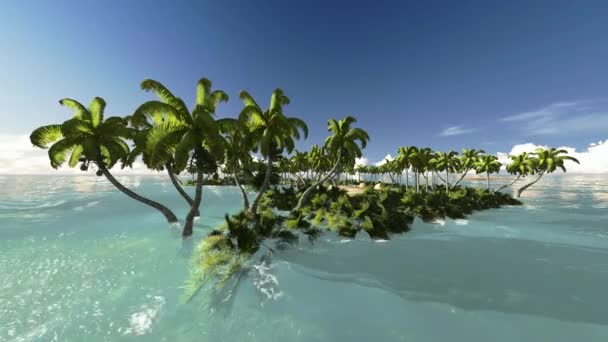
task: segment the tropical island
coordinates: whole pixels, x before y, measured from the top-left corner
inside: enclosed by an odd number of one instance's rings
[[[207,281],[224,284],[263,247],[270,252],[294,244],[303,235],[313,240],[327,230],[349,238],[366,233],[370,239],[390,239],[391,235],[407,232],[416,218],[429,222],[463,218],[475,211],[523,204],[518,198],[545,175],[559,169],[565,172],[564,161],[579,162],[565,151],[552,148],[511,156],[506,171],[514,177],[506,184],[492,190],[491,177],[500,172],[502,166],[497,157],[476,149],[463,149],[461,153],[453,151],[434,151],[426,147],[406,146],[397,148],[397,157],[379,166],[356,165],[371,137],[364,129],[355,127],[357,120],[351,116],[328,120],[328,136],[322,144],[313,145],[309,152],[295,149],[296,141],[308,138],[308,125],[300,118],[287,116],[283,111],[291,101],[280,88],[271,93],[269,107],[265,109],[245,90],[238,95],[244,106],[235,118],[215,118],[216,107],[229,99],[223,90],[213,90],[211,81],[202,77],[196,87],[196,102],[192,110],[159,82],[150,79],[142,81],[141,88],[154,93],[158,99],[143,103],[129,116],[104,118],[105,100],[96,96],[87,107],[74,99],[64,98],[59,103],[73,110],[73,117],[65,122],[36,128],[29,136],[33,146],[47,148],[51,166],[56,169],[67,163],[69,167],[79,166],[82,171],[94,170],[98,176],[103,176],[122,193],[160,212],[170,224],[180,225],[179,219],[167,205],[142,196],[120,183],[112,174],[113,167],[130,168],[139,157],[149,169],[164,172],[190,209],[183,221],[182,236],[186,239],[192,236],[196,218],[203,209],[203,184],[212,184],[237,186],[242,196],[242,210],[232,215],[226,212],[224,224],[212,230],[197,247],[191,282],[197,286]],[[486,179],[485,187],[464,186],[462,182],[473,172]],[[192,174],[193,198],[183,187],[179,175]],[[518,181],[532,179],[514,190],[515,198],[502,190],[511,189]]]

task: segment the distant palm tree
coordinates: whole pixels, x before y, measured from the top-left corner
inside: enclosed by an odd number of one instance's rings
[[[335,163],[331,170],[322,178],[305,190],[299,200],[295,210],[299,210],[307,201],[313,190],[325,182],[333,176],[340,166],[343,158],[347,158],[353,162],[355,158],[360,158],[362,155],[361,149],[365,148],[369,139],[367,132],[360,128],[351,128],[352,124],[356,123],[356,119],[352,116],[348,116],[338,121],[331,119],[328,122],[328,129],[332,134],[326,138],[325,146],[330,155],[335,156]]]
[[[449,194],[449,173],[454,171],[457,167],[459,162],[458,153],[454,151],[448,152],[440,152],[436,153],[434,157],[429,162],[436,171],[445,171],[445,177],[446,175],[445,184],[446,194]]]
[[[433,154],[431,149],[427,147],[422,148],[418,148],[412,153],[413,159],[412,163],[412,167],[416,174],[416,192],[419,192],[419,177],[421,173],[424,175],[427,180],[426,190],[428,190],[428,177],[424,174],[428,171],[432,171],[430,163],[429,163],[432,158]]]
[[[547,149],[537,148],[534,153],[536,161],[536,172],[538,173],[538,177],[533,181],[525,185],[517,190],[517,197],[521,197],[521,193],[540,180],[541,177],[546,173],[552,173],[558,168],[562,169],[563,172],[567,172],[564,163],[567,159],[578,164],[581,164],[575,157],[561,155],[569,153],[565,150],[558,150],[554,148]]]
[[[186,237],[192,235],[194,218],[199,209],[202,198],[202,190],[205,173],[214,173],[217,169],[217,161],[222,159],[224,152],[224,142],[214,116],[217,105],[228,100],[227,94],[221,90],[211,91],[212,84],[208,79],[202,78],[198,82],[194,109],[190,112],[184,102],[179,98],[175,96],[163,85],[159,82],[149,79],[142,81],[141,88],[146,91],[152,91],[158,96],[160,101],[149,101],[143,104],[136,110],[131,119],[134,126],[138,126],[144,123],[147,118],[153,118],[159,115],[164,115],[164,120],[150,129],[146,137],[146,144],[150,158],[149,164],[153,167],[159,167],[171,163],[177,171],[186,169],[190,160],[197,167],[197,176],[194,200],[186,217],[182,235]]]
[[[477,173],[485,173],[487,177],[487,189],[490,190],[490,173],[498,173],[502,164],[499,162],[497,157],[492,155],[485,155],[480,157],[474,165]]]
[[[398,147],[398,154],[395,159],[401,169],[405,170],[406,190],[408,189],[409,185],[409,173],[408,175],[409,170],[412,165],[412,162],[414,158],[414,154],[417,149],[411,145],[407,147]]]
[[[75,167],[80,161],[82,170],[87,171],[91,163],[98,167],[97,176],[104,175],[119,191],[136,200],[160,211],[165,217],[169,223],[179,222],[172,211],[163,205],[137,194],[117,181],[109,171],[117,162],[126,160],[130,152],[129,145],[123,140],[132,138],[134,132],[127,127],[125,120],[119,117],[111,117],[104,120],[105,101],[99,97],[95,97],[87,108],[75,100],[66,98],[59,101],[59,103],[74,110],[74,117],[60,125],[50,125],[41,127],[33,131],[30,136],[30,140],[34,146],[47,149],[51,143],[48,153],[52,168],[56,169],[65,163],[67,158],[69,167]]]
[[[509,157],[513,161],[505,167],[508,173],[513,175],[517,175],[516,179],[512,182],[504,185],[496,190],[496,192],[513,185],[522,177],[529,175],[534,175],[536,168],[536,160],[533,155],[526,152],[524,152],[516,156],[510,154]]]
[[[286,117],[283,113],[283,106],[290,103],[289,98],[284,94],[282,90],[277,88],[271,95],[270,106],[267,110],[263,111],[250,94],[245,91],[240,92],[240,97],[244,104],[244,107],[240,115],[240,120],[247,123],[250,129],[253,146],[253,150],[262,154],[266,159],[266,169],[264,181],[250,208],[251,213],[257,214],[258,205],[262,195],[266,192],[270,184],[270,180],[272,173],[274,159],[284,151],[292,152],[295,146],[294,139],[300,139],[300,129],[303,133],[305,139],[308,135],[308,128],[305,122],[299,118],[291,117]]]
[[[462,174],[458,181],[453,184],[452,189],[456,187],[465,177],[469,171],[473,169],[475,164],[478,160],[485,152],[484,150],[468,149],[463,148],[461,158],[460,156],[459,170]]]

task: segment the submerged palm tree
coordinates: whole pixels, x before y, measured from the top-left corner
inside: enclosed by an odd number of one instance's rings
[[[142,81],[141,88],[146,91],[152,91],[158,96],[160,101],[149,101],[141,105],[135,112],[131,118],[133,125],[138,126],[145,122],[147,118],[152,118],[163,115],[164,119],[149,130],[146,139],[146,145],[150,159],[149,163],[153,167],[159,167],[171,163],[177,171],[185,170],[190,162],[195,165],[197,170],[197,176],[194,199],[186,218],[182,234],[184,237],[192,235],[194,218],[199,209],[202,198],[202,189],[205,173],[214,173],[217,168],[217,161],[223,157],[223,140],[214,116],[217,105],[228,100],[226,93],[220,90],[211,92],[212,83],[208,79],[202,78],[197,84],[196,102],[193,111],[189,112],[184,102],[179,98],[175,96],[163,85],[159,82],[150,79]]]
[[[538,173],[538,177],[533,181],[525,185],[517,190],[517,197],[521,197],[521,193],[539,181],[545,173],[552,173],[558,168],[562,169],[563,173],[567,171],[563,163],[567,160],[580,164],[576,158],[570,156],[562,155],[569,153],[565,150],[558,150],[554,148],[546,149],[538,148],[534,151],[536,171]]]
[[[300,129],[303,133],[305,139],[308,135],[308,128],[305,122],[299,118],[291,117],[286,117],[283,113],[283,106],[290,103],[289,98],[284,94],[282,90],[277,88],[271,95],[270,107],[267,110],[263,111],[250,94],[245,91],[240,92],[240,97],[244,103],[244,107],[239,118],[241,121],[246,122],[250,130],[251,138],[254,152],[260,152],[266,159],[266,169],[264,181],[250,208],[250,213],[257,214],[258,205],[262,195],[266,192],[270,184],[274,160],[284,151],[292,152],[295,146],[294,139],[300,139]]]
[[[499,162],[497,157],[492,155],[485,155],[480,157],[474,165],[476,170],[477,174],[484,173],[486,174],[487,182],[487,190],[490,190],[490,173],[498,173],[502,164]]]
[[[335,157],[335,162],[331,170],[322,178],[305,190],[299,200],[295,210],[299,210],[308,200],[313,190],[334,176],[340,166],[344,158],[354,164],[355,158],[360,158],[362,155],[361,149],[365,148],[369,139],[367,132],[360,128],[354,128],[350,127],[357,121],[353,116],[348,116],[338,121],[331,119],[328,122],[328,129],[332,134],[325,140],[325,147],[329,154]]]
[[[82,170],[87,171],[91,163],[98,167],[97,176],[103,175],[119,190],[128,196],[138,201],[156,209],[163,214],[169,223],[174,223],[178,221],[173,212],[163,205],[137,194],[117,181],[109,171],[118,161],[125,161],[131,151],[125,140],[133,137],[133,131],[127,128],[125,120],[119,117],[111,117],[104,120],[105,101],[99,97],[95,97],[87,108],[75,100],[66,98],[59,101],[59,103],[74,110],[74,117],[60,125],[50,125],[41,127],[33,131],[30,136],[30,140],[34,146],[41,148],[47,148],[51,145],[48,151],[50,161],[53,168],[57,169],[67,161],[69,167],[75,167],[80,161]]]

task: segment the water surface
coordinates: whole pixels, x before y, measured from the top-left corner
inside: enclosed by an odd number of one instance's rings
[[[608,207],[608,182],[604,176],[568,175],[564,177],[548,177],[524,194],[525,207],[508,207],[476,213],[465,220],[448,220],[441,226],[416,221],[411,232],[383,242],[372,242],[363,233],[350,241],[327,233],[312,244],[303,238],[297,246],[273,254],[270,263],[257,260],[267,253],[263,249],[254,261],[254,267],[233,286],[231,299],[217,305],[224,297],[211,296],[208,288],[202,290],[194,300],[184,304],[183,297],[193,243],[181,241],[178,230],[167,225],[161,215],[115,191],[103,178],[88,176],[0,176],[0,341],[442,341],[608,341]],[[241,203],[239,191],[231,187],[205,187],[202,216],[195,229],[195,244],[229,212],[237,211]],[[180,217],[188,210],[165,177],[118,177],[135,190],[169,205]]]

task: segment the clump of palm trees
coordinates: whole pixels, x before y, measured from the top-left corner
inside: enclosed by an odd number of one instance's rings
[[[158,210],[169,223],[178,223],[177,217],[167,206],[140,195],[119,182],[110,170],[118,164],[121,168],[130,167],[139,157],[149,169],[165,172],[178,193],[182,196],[190,208],[184,220],[182,236],[192,236],[195,217],[200,216],[204,185],[207,175],[223,176],[239,187],[243,200],[243,211],[250,220],[260,220],[260,201],[275,183],[289,184],[299,189],[297,202],[293,209],[296,213],[307,205],[314,192],[329,182],[338,185],[342,174],[352,178],[356,174],[358,180],[385,181],[387,175],[391,183],[405,186],[406,192],[410,187],[410,175],[413,174],[415,193],[428,192],[442,183],[446,194],[456,189],[470,171],[486,176],[486,186],[489,191],[491,175],[499,172],[502,165],[495,156],[486,154],[483,150],[463,149],[461,155],[454,151],[440,152],[425,147],[407,146],[398,148],[396,158],[379,165],[356,165],[356,159],[360,157],[370,138],[364,129],[353,127],[357,120],[351,115],[339,120],[328,120],[329,135],[323,145],[313,145],[309,151],[295,150],[295,141],[308,136],[308,126],[303,120],[285,115],[284,109],[291,101],[280,88],[273,91],[267,108],[263,109],[248,92],[243,91],[238,95],[244,106],[235,117],[218,119],[215,115],[217,107],[230,99],[223,90],[214,90],[210,80],[203,78],[197,82],[195,102],[190,110],[181,98],[176,96],[160,82],[148,79],[141,83],[142,90],[154,93],[157,99],[144,102],[129,116],[104,118],[105,101],[98,96],[87,106],[68,98],[60,100],[60,104],[71,109],[74,116],[60,124],[42,126],[31,133],[30,140],[36,147],[47,148],[51,166],[56,169],[66,163],[70,168],[79,165],[83,172],[95,168],[97,176],[104,176],[119,190],[131,198]],[[550,148],[510,157],[513,161],[505,167],[507,172],[518,176],[514,181],[495,190],[501,190],[528,176],[535,176],[534,180],[516,190],[517,197],[547,174],[559,169],[566,171],[564,164],[565,160],[578,161],[567,155],[567,151]],[[187,172],[193,174],[194,197],[182,188],[179,175]],[[255,185],[257,192],[250,200],[246,185]]]
[[[284,109],[291,101],[280,88],[273,91],[267,108],[263,109],[249,93],[243,91],[238,95],[244,106],[236,116],[218,119],[215,114],[217,107],[230,99],[224,91],[213,89],[211,81],[203,77],[197,82],[195,102],[191,108],[157,80],[143,80],[140,88],[155,94],[157,99],[144,102],[126,117],[104,117],[105,101],[97,96],[88,106],[68,98],[60,100],[60,104],[71,109],[74,116],[60,124],[42,126],[31,133],[30,139],[33,145],[47,149],[51,166],[56,169],[65,164],[85,171],[93,169],[98,176],[104,176],[120,191],[131,198],[159,211],[170,224],[178,224],[178,218],[166,205],[142,196],[118,181],[111,172],[114,167],[129,168],[140,158],[148,169],[164,172],[189,208],[184,220],[182,235],[187,238],[193,234],[195,217],[199,216],[205,183],[222,177],[239,188],[244,206],[237,214],[225,217],[226,223],[211,232],[199,246],[193,285],[212,276],[224,283],[269,239],[289,244],[298,240],[298,231],[313,239],[325,228],[351,238],[363,230],[372,238],[389,238],[390,234],[406,232],[416,216],[430,223],[446,217],[460,218],[474,211],[522,203],[500,191],[529,176],[534,176],[533,180],[514,191],[518,197],[546,174],[560,169],[565,172],[565,161],[579,162],[565,151],[552,148],[511,156],[505,171],[517,177],[511,182],[491,192],[491,175],[499,173],[502,166],[497,157],[475,149],[463,149],[461,154],[454,151],[435,151],[427,147],[406,146],[398,148],[396,157],[379,165],[355,165],[371,138],[366,131],[355,126],[357,120],[351,116],[327,121],[329,134],[322,145],[313,145],[307,152],[295,149],[296,140],[308,137],[308,126],[302,119],[285,115]],[[459,186],[471,171],[485,175],[486,189]],[[337,185],[354,179],[367,183],[363,194],[351,195]],[[193,196],[183,189],[179,176],[190,172],[194,189]],[[378,190],[373,189],[376,182],[393,184]],[[250,200],[247,188],[257,190]],[[289,211],[288,215],[278,214],[276,209]]]
[[[414,146],[398,147],[396,157],[391,160],[387,160],[381,165],[357,165],[354,170],[359,180],[384,181],[384,175],[388,175],[392,183],[404,184],[406,191],[410,185],[409,171],[413,173],[416,192],[422,191],[420,185],[421,176],[425,181],[425,190],[429,189],[429,181],[435,186],[435,177],[443,184],[447,194],[459,185],[471,171],[484,175],[486,180],[486,189],[491,190],[491,175],[499,173],[503,165],[498,160],[497,156],[485,154],[484,150],[470,149],[462,149],[461,155],[454,151],[444,152],[440,151],[434,152],[429,148],[421,148]],[[569,152],[563,150],[538,148],[534,153],[524,152],[518,155],[508,155],[512,162],[506,165],[506,171],[510,174],[517,176],[513,181],[502,186],[494,191],[500,191],[513,185],[526,176],[537,175],[535,179],[516,190],[516,196],[520,197],[523,192],[538,181],[544,174],[555,172],[558,168],[566,172],[564,161],[569,160],[579,164],[578,159],[565,155]],[[452,181],[451,176],[458,176],[456,180]],[[404,175],[405,181],[400,177]]]

